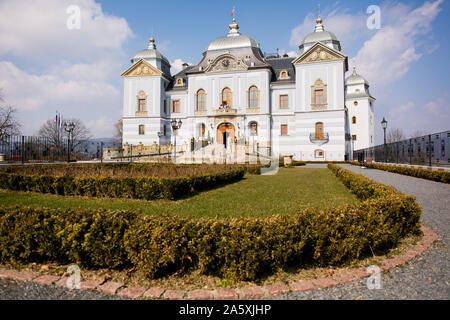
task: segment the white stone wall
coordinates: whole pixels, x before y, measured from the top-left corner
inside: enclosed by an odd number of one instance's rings
[[[296,83],[297,87],[296,94],[296,111],[311,111],[311,87],[317,79],[321,79],[327,86],[327,96],[328,110],[343,109],[345,104],[344,97],[344,61],[335,61],[331,62],[303,64],[296,65]]]

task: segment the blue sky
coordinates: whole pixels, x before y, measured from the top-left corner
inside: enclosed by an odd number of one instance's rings
[[[204,50],[211,41],[227,33],[231,10],[235,5],[240,31],[260,42],[263,52],[276,52],[277,48],[292,55],[297,54],[300,41],[308,33],[313,31],[318,3],[302,1],[206,1],[37,0],[0,0],[0,87],[6,101],[17,107],[24,134],[35,134],[46,119],[53,118],[57,109],[65,117],[77,117],[84,121],[95,137],[106,137],[112,135],[114,122],[122,116],[122,80],[120,75],[129,65],[131,57],[138,51],[145,48],[153,29],[158,48],[171,62],[175,71],[183,62],[198,63]],[[321,13],[325,29],[334,32],[341,42],[343,53],[349,57],[350,70],[353,65],[369,81],[371,93],[376,99],[376,143],[382,142],[382,132],[379,123],[384,116],[389,121],[389,128],[401,128],[407,137],[415,131],[427,133],[450,129],[449,94],[450,85],[448,79],[450,63],[448,58],[450,31],[449,1],[433,0],[429,1],[320,1]],[[68,16],[66,9],[73,3],[81,9],[81,30],[67,30],[66,23]],[[365,22],[369,16],[366,12],[369,5],[378,5],[381,9],[381,30],[369,30]]]

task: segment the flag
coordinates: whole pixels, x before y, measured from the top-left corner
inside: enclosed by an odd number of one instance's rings
[[[234,6],[231,14],[231,17],[233,17],[235,13],[235,8]]]

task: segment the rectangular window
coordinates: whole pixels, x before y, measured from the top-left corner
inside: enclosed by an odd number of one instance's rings
[[[163,127],[163,133],[165,137],[167,134],[167,128],[165,124]]]
[[[139,99],[138,102],[138,112],[145,112],[146,110],[146,99]]]
[[[180,113],[180,100],[173,100],[172,103],[172,113]]]
[[[288,125],[286,124],[282,124],[281,127],[281,136],[287,136],[288,132]]]
[[[166,115],[167,112],[167,100],[164,100],[164,104],[163,111]]]
[[[145,133],[145,126],[143,125],[139,125],[139,135],[144,135]]]
[[[324,104],[324,94],[323,89],[317,89],[319,90],[315,90],[315,99],[314,103],[317,104]]]
[[[352,140],[357,140],[357,136],[356,135],[352,135]]]
[[[288,95],[280,95],[280,109],[288,109]]]

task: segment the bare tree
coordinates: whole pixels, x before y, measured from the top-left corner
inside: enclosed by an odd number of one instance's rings
[[[123,120],[121,119],[114,124],[115,130],[115,132],[114,137],[117,142],[117,143],[120,148],[122,147],[123,139]]]
[[[392,128],[394,129],[390,129],[387,136],[387,143],[399,142],[400,141],[406,139],[406,137],[401,129],[397,128]]]
[[[19,135],[21,131],[21,125],[17,119],[16,120],[17,109],[9,105],[0,105],[0,140],[8,136],[15,135]],[[4,102],[1,92],[0,88],[0,102]]]
[[[420,137],[424,135],[424,132],[420,130],[415,130],[415,131],[411,133],[410,138],[415,138]]]
[[[59,149],[63,149],[63,140],[69,138],[69,134],[64,128],[64,124],[59,124],[53,119],[49,119],[43,124],[38,133],[42,137],[49,139],[54,146]],[[71,121],[74,125],[74,129],[70,137],[70,149],[73,150],[79,146],[85,141],[91,138],[90,132],[89,131],[84,124],[80,119],[71,118],[64,121],[69,124]]]

